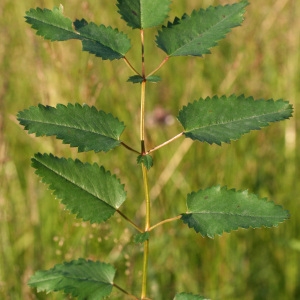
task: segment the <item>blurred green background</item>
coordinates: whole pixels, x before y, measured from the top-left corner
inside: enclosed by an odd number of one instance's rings
[[[181,130],[178,122],[159,122],[159,111],[175,116],[183,105],[200,97],[235,93],[260,98],[286,99],[294,104],[295,111],[293,119],[273,125],[259,132],[253,132],[230,144],[219,147],[181,139],[154,153],[155,166],[150,172],[152,207],[152,224],[184,212],[186,193],[217,184],[226,185],[230,188],[245,189],[274,201],[290,211],[291,218],[277,228],[235,231],[213,239],[205,239],[179,222],[170,223],[160,227],[151,235],[149,281],[149,296],[156,300],[173,299],[176,292],[187,291],[204,295],[213,299],[282,299],[300,299],[300,236],[299,193],[300,139],[298,133],[300,122],[298,111],[300,103],[300,8],[298,0],[251,0],[242,27],[236,28],[204,58],[172,58],[157,74],[163,78],[162,82],[147,86],[147,145],[148,149],[172,137]],[[136,167],[136,156],[121,147],[108,153],[79,153],[53,138],[37,138],[26,133],[16,122],[16,112],[39,103],[50,105],[72,102],[85,103],[114,114],[128,126],[121,138],[134,148],[139,148],[139,86],[125,82],[132,74],[123,61],[103,61],[81,51],[81,44],[77,41],[50,43],[37,36],[23,18],[25,11],[38,6],[50,8],[63,4],[66,16],[117,27],[129,35],[135,47],[128,53],[128,58],[136,68],[140,68],[139,31],[131,32],[117,14],[116,1],[107,0],[71,1],[38,0],[16,1],[1,0],[0,5],[1,18],[0,69],[0,299],[67,299],[60,293],[45,295],[29,288],[25,282],[37,270],[50,268],[57,263],[81,257],[112,263],[117,269],[116,283],[136,294],[140,295],[142,247],[132,243],[133,229],[117,216],[105,224],[93,226],[76,219],[66,211],[39,180],[30,166],[30,160],[35,152],[51,152],[58,156],[66,156],[100,164],[117,175],[126,186],[129,197],[122,210],[139,224],[143,223],[144,210],[140,167]],[[173,0],[170,18],[210,5],[230,3],[235,1],[190,0],[186,1]],[[146,34],[146,68],[149,73],[164,59],[164,53],[154,46],[155,30],[150,29]],[[111,299],[126,299],[114,290]]]

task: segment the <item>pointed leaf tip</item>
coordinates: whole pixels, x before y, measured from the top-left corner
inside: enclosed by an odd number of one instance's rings
[[[99,167],[96,163],[92,165],[84,163],[77,159],[75,161],[71,159],[59,158],[51,155],[37,153],[32,160],[32,165],[36,170],[36,174],[42,178],[42,182],[49,184],[49,189],[53,190],[55,195],[77,218],[81,218],[85,221],[89,221],[92,223],[100,223],[110,218],[123,203],[126,198],[126,194],[124,186],[116,176],[105,170],[103,166]]]
[[[238,96],[232,95],[228,97],[224,96],[220,97],[215,96],[212,98],[208,97],[205,99],[201,98],[198,100],[183,107],[178,116],[179,121],[185,130],[184,135],[192,139],[211,144],[215,143],[219,145],[223,142],[228,143],[232,140],[236,140],[244,134],[254,130],[258,130],[269,125],[271,123],[287,119],[292,116],[293,108],[288,102],[281,99],[276,101],[271,99],[266,101],[262,99],[256,100],[251,97],[247,98],[243,95]]]
[[[27,11],[25,16],[26,22],[30,24],[32,28],[37,30],[36,34],[52,41],[65,41],[71,39],[77,39],[82,40],[83,50],[102,58],[104,60],[122,59],[131,47],[130,41],[126,34],[110,27],[106,27],[103,25],[98,26],[92,22],[90,23],[83,19],[81,20],[76,20],[72,24],[72,21],[64,16],[62,6],[58,7],[54,7],[54,10],[36,8]]]
[[[76,32],[74,30],[72,26],[72,21],[68,18],[63,15],[63,11],[62,6],[58,7],[54,7],[53,10],[45,9],[38,8],[27,11],[25,16],[26,22],[30,24],[33,29],[37,30],[36,34],[45,38],[52,41],[63,41],[71,39],[81,39],[80,35]]]
[[[187,213],[182,214],[182,221],[197,232],[203,236],[212,238],[216,235],[220,235],[224,232],[228,232],[242,228],[246,229],[252,227],[252,228],[265,227],[271,227],[275,226],[289,218],[289,213],[280,206],[276,205],[272,202],[265,199],[260,199],[256,194],[249,194],[247,190],[243,191],[237,191],[233,189],[228,190],[227,187],[214,186],[205,190],[201,190],[192,193],[187,196]]]
[[[52,269],[40,271],[36,272],[33,276],[31,276],[28,282],[29,286],[37,288],[37,292],[44,291],[48,292],[55,291],[62,291],[66,294],[69,294],[80,299],[104,299],[111,293],[113,286],[113,282],[115,275],[115,269],[111,265],[97,261],[95,262],[80,258],[80,259],[55,265]]]
[[[156,39],[157,46],[170,56],[201,56],[204,54],[209,54],[212,47],[216,46],[218,41],[224,38],[226,34],[230,32],[232,28],[240,25],[243,21],[243,14],[248,3],[247,1],[243,1],[231,5],[219,6],[214,7],[210,5],[206,10],[202,9],[198,11],[193,11],[191,15],[184,14],[181,19],[175,17],[173,24],[169,22],[167,26],[162,28],[162,30],[158,32]]]

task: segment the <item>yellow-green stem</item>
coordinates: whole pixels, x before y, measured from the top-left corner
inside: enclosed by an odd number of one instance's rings
[[[148,179],[148,172],[146,167],[142,164],[143,181],[144,185],[144,189],[146,205],[146,210],[145,227],[145,232],[149,230],[150,226],[150,198],[149,194]]]
[[[142,289],[141,300],[146,299],[147,297],[147,278],[148,262],[149,244],[149,240],[146,240],[144,243],[144,252],[143,269],[142,287]]]
[[[141,112],[140,129],[141,151],[142,156],[146,153],[145,144],[145,90],[146,86],[144,56],[144,31],[142,30],[140,31],[141,37],[141,46],[142,46],[141,50],[142,54],[142,76],[144,80],[141,84]],[[145,230],[146,233],[150,227],[150,200],[148,182],[148,175],[146,167],[142,164],[143,185],[146,204]],[[143,272],[142,270],[142,289],[141,298],[142,300],[147,298],[147,277],[148,269],[149,247],[149,240],[146,240],[144,243]]]
[[[149,230],[150,226],[150,200],[148,182],[148,176],[146,167],[143,164],[142,166],[143,180],[145,197],[146,205],[145,229],[145,232]],[[149,247],[149,240],[144,241],[144,251],[142,281],[142,289],[141,300],[146,299],[147,289],[147,279],[148,267]]]
[[[181,218],[183,216],[179,215],[178,216],[164,220],[150,227],[148,231],[152,231],[153,229],[166,223],[172,222],[177,220]]]

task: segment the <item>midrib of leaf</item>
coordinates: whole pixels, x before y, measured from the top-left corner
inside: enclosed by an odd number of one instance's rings
[[[112,48],[110,47],[112,46],[107,46],[106,44],[102,43],[104,41],[99,41],[99,40],[95,38],[94,39],[92,34],[92,36],[84,33],[78,32],[76,31],[77,34],[81,37],[82,37],[82,40],[85,39],[92,41],[96,43],[101,44],[106,47],[112,49],[114,51],[119,53],[118,51]],[[93,23],[92,27],[93,26],[96,26],[98,28],[104,27],[103,28],[111,30],[115,32],[115,30],[117,34],[121,34],[121,32],[117,31],[111,27],[109,26],[107,27],[102,24],[99,27],[98,25]],[[88,26],[92,23],[90,23],[85,26]]]
[[[110,285],[114,284],[108,281],[94,279],[81,276],[71,276],[64,274],[63,277],[65,278],[77,280],[82,280],[90,282],[106,284],[106,285]],[[44,283],[53,280],[57,280],[57,278],[63,276],[59,273],[55,276],[53,275],[52,277],[48,276],[47,279],[35,280],[35,282],[40,283]]]
[[[196,43],[195,42],[196,40],[201,38],[202,37],[206,35],[209,35],[212,30],[226,20],[234,14],[236,12],[233,12],[233,13],[229,15],[225,18],[224,18],[220,21],[219,22],[214,24],[208,28],[204,31],[198,34],[198,37],[195,38],[178,48],[171,54],[168,56],[170,56],[183,48],[184,48],[190,44]]]
[[[101,280],[94,279],[81,276],[69,276],[64,274],[64,278],[72,279],[78,281],[78,280],[82,280],[94,283],[101,283],[107,285],[111,285],[114,284],[108,281],[103,281],[103,279]]]
[[[43,163],[35,157],[34,159],[36,160],[45,167],[49,170],[53,172],[55,174],[63,178],[75,186],[86,192],[94,197],[99,200],[103,202],[115,210],[117,209],[113,206],[107,201],[105,201],[97,196],[96,194],[86,189],[75,182],[70,178],[66,176],[64,176],[58,172],[51,168],[45,164]],[[92,186],[93,186],[91,182],[90,182]],[[110,197],[109,194],[108,197]]]
[[[46,124],[63,127],[66,128],[74,129],[88,133],[93,133],[99,135],[106,136],[104,137],[112,139],[112,137],[107,134],[109,133],[102,133],[100,134],[99,132],[90,130],[84,129],[81,127],[71,126],[67,124],[51,122],[43,121],[33,120],[35,121],[30,120],[30,122],[40,124]],[[119,140],[118,136],[117,138],[116,136],[115,139]],[[114,133],[113,131],[110,132]],[[20,119],[21,121],[21,118]]]
[[[281,112],[281,111],[285,111],[285,109],[274,112],[262,114],[254,116],[250,116],[246,118],[243,118],[235,119],[227,121],[216,123],[206,125],[197,127],[195,127],[183,132],[187,132],[192,131],[198,129],[204,129],[209,127],[209,128],[222,125],[232,124],[242,122],[249,120],[254,120],[258,119],[258,120],[263,117],[268,116],[275,115]],[[262,121],[266,123],[275,122],[275,120],[273,121]],[[262,124],[263,126],[265,125],[263,124]]]
[[[116,50],[107,45],[102,43],[97,39],[92,36],[94,35],[90,35],[83,32],[83,33],[76,30],[70,30],[66,28],[56,24],[54,25],[51,23],[36,17],[31,16],[27,16],[28,19],[36,20],[35,21],[46,25],[51,28],[57,29],[58,28],[68,33],[72,33],[73,34],[77,36],[77,39],[82,40],[86,39],[87,40],[97,43],[99,43],[108,48],[110,48],[114,51],[118,53],[119,53],[118,50]],[[99,25],[93,24],[99,28],[102,27],[106,29],[110,28],[103,25],[97,26]],[[117,34],[121,34],[118,30],[117,33]],[[111,30],[115,31],[112,27]],[[88,26],[89,24],[85,25]],[[75,36],[74,37],[75,40]]]
[[[254,218],[261,218],[276,219],[277,221],[277,218],[273,216],[267,215],[260,215],[242,214],[237,213],[223,212],[216,212],[202,211],[200,212],[189,212],[186,214],[199,215],[221,215],[234,216],[238,216],[240,217],[253,219]]]
[[[77,35],[78,35],[78,37],[82,36],[77,32],[73,30],[70,30],[64,27],[57,25],[54,26],[52,23],[46,22],[38,18],[34,18],[33,16],[27,16],[28,19],[32,19],[36,21],[37,22],[44,24],[45,24],[50,27],[54,28],[58,28],[65,31],[66,32],[71,33]]]

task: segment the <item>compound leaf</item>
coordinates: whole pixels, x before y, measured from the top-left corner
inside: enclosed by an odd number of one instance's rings
[[[215,143],[219,145],[223,142],[228,143],[239,138],[244,134],[254,130],[258,130],[269,125],[269,123],[287,119],[292,116],[293,108],[289,103],[280,99],[276,101],[272,100],[254,100],[252,97],[246,98],[243,95],[239,96],[232,95],[227,98],[226,96],[218,97],[216,96],[212,98],[208,97],[206,99],[200,98],[199,100],[189,104],[182,109],[179,113],[178,119],[184,128],[184,135],[194,140],[197,140],[211,144]]]
[[[63,41],[71,39],[80,39],[80,35],[74,31],[71,20],[63,15],[63,6],[58,7],[54,7],[53,10],[45,9],[38,8],[27,11],[25,16],[26,22],[30,24],[32,28],[37,30],[36,34],[41,36],[52,41]]]
[[[201,56],[204,54],[209,54],[212,47],[217,45],[218,41],[224,38],[227,33],[234,27],[241,25],[245,8],[249,3],[246,1],[242,1],[231,5],[213,7],[211,6],[205,10],[193,11],[191,15],[184,14],[181,19],[175,18],[173,23],[169,22],[167,26],[162,28],[158,33],[156,41],[158,47],[170,56]]]
[[[28,132],[29,133],[35,133],[37,137],[45,135],[48,136],[55,135],[57,139],[63,140],[63,143],[68,144],[72,147],[78,147],[79,152],[94,150],[95,152],[104,151],[108,151],[121,144],[119,138],[125,127],[123,123],[113,116],[102,111],[98,111],[95,107],[90,107],[86,105],[81,106],[80,104],[69,104],[66,106],[59,103],[55,108],[50,106],[46,106],[39,104],[37,107],[35,106],[23,111],[19,112],[17,117],[21,125],[23,125]]]
[[[50,155],[37,153],[32,160],[32,165],[36,170],[36,174],[42,178],[42,182],[49,184],[49,188],[54,191],[54,195],[74,214],[79,218],[92,223],[100,223],[110,218],[126,199],[126,194],[124,187],[116,176],[105,170],[103,166],[99,167],[96,163],[92,164],[84,163],[77,159],[76,160],[54,157],[51,153]]]
[[[132,27],[134,29],[143,29],[157,26],[162,24],[167,17],[168,16],[169,8],[171,0],[118,0],[117,6],[118,6],[121,17],[126,21],[128,26]]]
[[[259,197],[253,194],[249,194],[248,191],[237,191],[233,189],[229,190],[225,187],[216,186],[207,189],[192,193],[187,196],[187,213],[182,214],[182,221],[199,233],[203,236],[207,236],[212,238],[216,235],[220,235],[224,232],[228,232],[242,228],[256,228],[264,226],[269,227],[275,226],[289,218],[289,213],[280,206],[276,205],[272,202],[265,199],[259,199]]]
[[[88,23],[83,19],[81,20],[76,20],[74,23],[75,29],[79,32],[82,39],[83,51],[87,51],[105,60],[107,59],[111,60],[123,58],[128,51],[131,47],[130,41],[126,34],[120,32],[116,29],[102,25],[99,26],[92,22]]]
[[[113,286],[113,282],[115,275],[115,269],[111,265],[97,261],[97,262],[80,258],[80,259],[55,265],[52,269],[40,271],[36,272],[28,281],[28,285],[37,288],[37,292],[44,291],[48,292],[55,291],[62,291],[66,294],[70,294],[74,297],[78,297],[79,300],[90,300],[103,299],[111,293]]]
[[[209,299],[202,296],[196,295],[194,295],[190,293],[179,293],[181,294],[176,294],[175,298],[173,299],[176,300],[209,300]]]
[[[120,32],[116,29],[102,25],[98,26],[92,22],[90,23],[83,19],[81,20],[76,20],[74,23],[63,15],[63,9],[61,5],[60,7],[54,7],[53,10],[36,8],[38,9],[32,9],[26,12],[25,18],[27,23],[31,24],[31,27],[37,30],[37,34],[52,41],[63,41],[71,39],[78,39],[82,41],[83,51],[87,51],[105,60],[107,59],[111,60],[123,58],[131,47],[130,41],[126,34]]]

